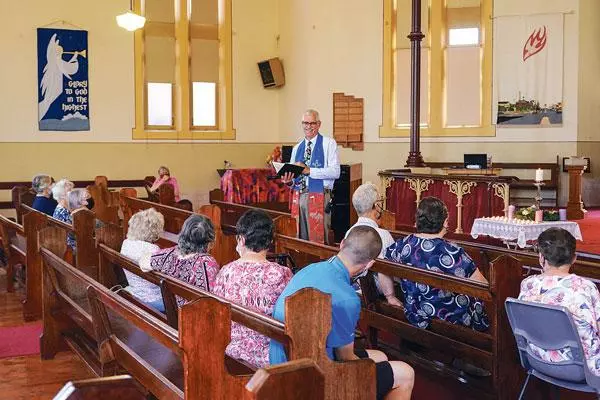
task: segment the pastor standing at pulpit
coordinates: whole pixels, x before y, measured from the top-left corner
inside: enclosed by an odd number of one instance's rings
[[[293,147],[290,162],[304,166],[303,175],[293,180],[291,174],[285,174],[282,180],[292,187],[292,192],[291,214],[297,219],[299,228],[299,238],[322,243],[328,243],[328,234],[331,223],[331,217],[329,204],[334,182],[340,175],[340,165],[336,141],[332,138],[324,136],[319,132],[321,122],[317,110],[308,109],[303,115],[301,122],[305,138]]]

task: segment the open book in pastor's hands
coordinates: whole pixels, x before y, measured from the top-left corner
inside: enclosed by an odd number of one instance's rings
[[[289,163],[272,162],[273,167],[274,167],[278,177],[282,177],[285,174],[289,172],[293,173],[293,177],[296,178],[301,175],[305,167]]]

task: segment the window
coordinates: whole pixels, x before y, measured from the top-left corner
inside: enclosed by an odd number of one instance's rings
[[[449,34],[448,45],[452,46],[479,45],[479,29],[477,26],[472,28],[449,28]]]
[[[134,0],[135,10],[147,17],[145,28],[135,32],[135,75],[136,125],[133,131],[133,139],[234,139],[232,100],[231,8],[231,0]]]
[[[489,136],[494,134],[491,118],[492,76],[491,16],[493,0],[423,0],[421,18],[422,32],[426,35],[421,44],[421,131],[423,136]],[[384,0],[384,74],[383,123],[380,129],[380,137],[400,137],[409,135],[410,119],[410,57],[410,41],[407,37],[411,30],[412,0]]]

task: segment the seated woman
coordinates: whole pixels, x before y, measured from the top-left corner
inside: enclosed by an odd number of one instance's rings
[[[138,263],[138,265],[143,256],[149,256],[161,249],[154,243],[159,239],[164,227],[164,216],[153,208],[146,210],[140,211],[133,215],[128,223],[127,238],[123,241],[120,253]],[[129,285],[124,289],[151,307],[161,312],[165,311],[160,288],[135,274],[126,270],[124,271]]]
[[[152,192],[156,191],[160,186],[164,184],[168,184],[173,187],[174,191],[175,202],[180,202],[180,191],[178,183],[176,178],[170,176],[170,170],[165,166],[160,166],[158,170],[158,176],[149,190]]]
[[[72,189],[67,195],[67,211],[66,220],[64,212],[60,214],[58,219],[64,222],[71,224],[73,223],[72,214],[76,211],[80,209],[87,208],[88,204],[88,199],[91,197],[89,193],[86,189]],[[73,250],[73,253],[76,253],[76,245],[75,236],[73,232],[69,232],[67,235],[67,246]],[[58,211],[58,205],[57,208]]]
[[[383,201],[379,196],[378,189],[376,185],[370,182],[366,182],[358,187],[352,196],[352,202],[358,216],[358,220],[347,232],[345,236],[347,237],[350,231],[357,226],[369,226],[375,229],[381,238],[383,246],[379,258],[384,258],[388,247],[394,244],[394,240],[389,231],[379,227],[379,221],[381,218],[383,210]],[[388,303],[398,306],[403,305],[395,295],[394,282],[390,277],[382,274],[376,274],[376,282],[378,289],[385,297]]]
[[[595,284],[591,281],[571,273],[569,271],[576,258],[576,239],[567,231],[561,228],[551,228],[538,235],[539,260],[543,273],[526,278],[521,284],[519,299],[522,300],[566,307],[572,315],[580,337],[584,353],[589,369],[596,375],[600,375],[600,329],[599,325],[600,313],[600,294]],[[530,344],[531,351],[541,359],[548,362],[559,362],[572,359],[572,353],[566,349],[545,350]]]
[[[36,196],[32,204],[32,208],[48,215],[52,216],[58,204],[56,200],[51,196],[52,184],[52,178],[48,175],[41,174],[35,176],[32,181],[32,188],[35,192]]]
[[[70,214],[68,210],[67,199],[67,194],[73,189],[74,185],[72,182],[66,179],[62,179],[55,183],[51,190],[53,198],[57,201],[57,205],[52,215],[53,218],[60,220],[67,223]]]
[[[403,264],[487,283],[487,281],[464,250],[443,238],[447,230],[448,218],[448,210],[442,201],[434,197],[428,197],[421,200],[416,213],[416,234],[412,234],[397,242],[386,251],[386,259]],[[489,328],[489,322],[481,301],[466,295],[453,293],[428,286],[420,283],[402,279],[401,288],[404,295],[405,315],[410,323],[421,328],[428,328],[431,319],[438,318],[454,324],[460,324],[482,332]]]
[[[219,268],[218,263],[208,252],[215,238],[214,228],[212,222],[204,216],[195,214],[186,219],[180,232],[177,246],[160,250],[150,256],[142,256],[139,264],[141,269],[147,272],[153,270],[161,272],[196,286],[207,291],[212,291]],[[177,299],[180,306],[185,302],[181,299]]]
[[[266,259],[267,252],[273,240],[274,227],[273,222],[267,213],[261,210],[248,210],[239,220],[236,226],[237,240],[237,250],[241,258],[224,266],[218,274],[213,291],[216,294],[254,311],[271,316],[275,303],[292,276],[291,270],[276,263],[271,262]],[[232,322],[231,335],[231,341],[226,350],[227,355],[242,360],[256,367],[263,367],[269,364],[269,338],[262,335],[244,326]]]

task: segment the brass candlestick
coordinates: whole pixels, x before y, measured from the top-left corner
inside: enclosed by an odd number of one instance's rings
[[[534,198],[536,207],[539,211],[541,208],[541,203],[543,198],[542,197],[541,192],[541,188],[544,184],[544,182],[540,181],[535,181],[534,185],[537,189],[537,192],[535,197]]]

